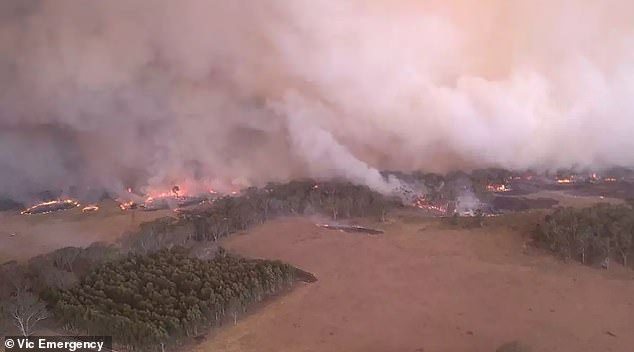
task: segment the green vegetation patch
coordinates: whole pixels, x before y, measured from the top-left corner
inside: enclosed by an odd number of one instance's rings
[[[634,211],[630,206],[620,205],[600,204],[592,207],[583,209],[567,208],[559,208],[550,215],[545,216],[543,223],[538,225],[534,237],[537,244],[556,253],[565,259],[577,260],[585,264],[601,263],[606,269],[609,265],[609,259],[614,258],[626,266],[630,265],[628,260],[634,252]]]
[[[292,285],[296,268],[278,261],[244,259],[223,254],[209,260],[203,260],[189,257],[186,250],[177,248],[169,250],[164,249],[149,255],[131,255],[122,260],[107,263],[90,272],[79,285],[65,291],[58,291],[54,313],[67,327],[94,335],[111,335],[117,343],[138,348],[147,348],[151,346],[166,345],[176,337],[197,335],[201,329],[220,324],[225,316],[235,319],[246,310],[247,306]]]

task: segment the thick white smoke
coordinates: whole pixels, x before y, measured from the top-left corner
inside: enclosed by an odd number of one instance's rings
[[[198,0],[126,0],[78,2],[70,0],[7,0],[0,2],[0,191],[16,196],[44,189],[106,189],[119,192],[131,185],[138,187],[166,187],[174,183],[225,188],[302,176],[342,176],[384,191],[394,186],[383,181],[376,169],[424,169],[432,171],[491,166],[511,168],[589,166],[634,166],[634,99],[634,6],[629,0],[576,0],[546,1],[494,0],[472,1],[359,0],[337,1],[284,0],[246,1]]]

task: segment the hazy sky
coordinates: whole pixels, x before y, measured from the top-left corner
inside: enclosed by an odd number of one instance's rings
[[[158,188],[176,183],[222,188],[302,176],[341,176],[385,190],[376,168],[433,170],[492,166],[511,168],[634,165],[634,3],[628,0],[526,0],[420,1],[394,0],[241,0],[121,0],[99,1],[53,0],[2,0],[0,10],[0,193],[18,194],[41,189],[102,188],[117,192],[130,185]]]

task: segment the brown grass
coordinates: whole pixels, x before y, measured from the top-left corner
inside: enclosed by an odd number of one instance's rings
[[[111,201],[100,204],[100,210],[93,213],[82,213],[80,208],[46,214],[26,215],[21,215],[17,212],[0,212],[0,263],[10,260],[24,260],[36,255],[46,253],[67,246],[86,246],[97,241],[113,242],[119,238],[126,232],[136,228],[141,222],[148,221],[157,217],[173,214],[170,210],[151,212],[135,211],[134,217],[131,211],[121,211],[115,203]]]
[[[284,219],[265,224],[245,234],[232,237],[224,241],[223,246],[248,256],[282,259],[315,274],[320,281],[299,288],[251,314],[234,326],[225,327],[193,350],[198,352],[217,351],[360,351],[493,351],[505,342],[519,340],[533,347],[535,351],[631,351],[634,345],[631,329],[634,313],[634,281],[631,272],[606,272],[574,264],[562,263],[548,256],[534,253],[525,246],[525,238],[503,222],[475,230],[450,230],[431,220],[413,221],[410,214],[406,221],[397,220],[383,226],[387,234],[374,236],[333,231],[317,227],[307,219]]]

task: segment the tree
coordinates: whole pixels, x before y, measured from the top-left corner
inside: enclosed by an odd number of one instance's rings
[[[73,272],[73,265],[79,256],[83,249],[76,247],[66,247],[60,249],[53,252],[53,256],[54,264],[58,269]]]
[[[31,284],[27,277],[25,267],[14,261],[5,263],[0,266],[0,287],[0,298],[8,296],[14,293],[17,289],[27,289]]]
[[[581,260],[582,264],[586,264],[586,253],[587,249],[592,238],[592,230],[590,227],[586,227],[580,230],[576,239],[577,254],[581,255]]]
[[[589,260],[595,263],[600,260],[602,268],[608,269],[610,260],[615,256],[627,267],[629,257],[634,250],[634,211],[628,207],[620,205],[599,204],[586,209],[559,208],[550,215],[546,216],[545,221],[536,233],[536,238],[538,242],[559,254],[566,259],[573,258],[585,264]]]
[[[336,190],[333,186],[333,188],[327,191],[326,205],[329,210],[330,210],[332,217],[333,220],[337,220],[338,212],[338,206]]]
[[[627,267],[628,263],[628,256],[632,248],[632,234],[628,228],[623,227],[619,225],[612,225],[614,233],[615,241],[615,248],[619,253],[621,257],[623,265]]]
[[[480,209],[476,209],[474,215],[474,221],[476,226],[479,227],[483,227],[484,218],[483,211]]]
[[[61,270],[57,268],[53,267],[47,267],[42,269],[40,273],[40,279],[44,282],[47,287],[51,288],[64,290],[70,288],[75,285],[79,281],[77,276],[73,273],[68,271]]]
[[[211,233],[214,241],[216,241],[220,238],[228,234],[229,232],[229,228],[228,219],[219,214],[213,213],[208,219],[208,226]]]
[[[20,288],[10,302],[7,310],[13,320],[15,325],[20,331],[23,336],[30,336],[39,322],[48,318],[49,314],[43,302],[42,302],[32,293]]]

